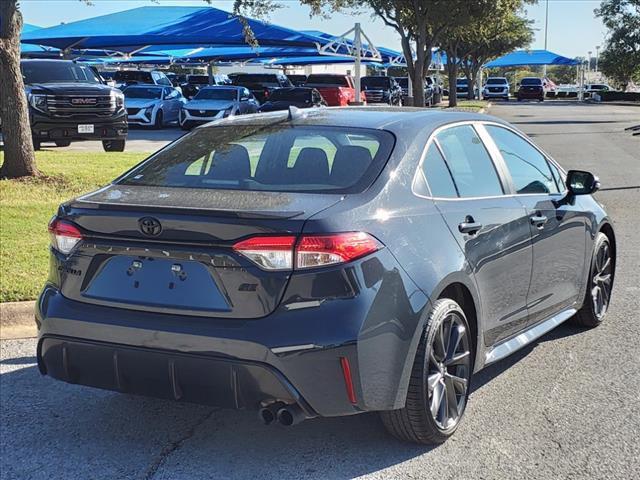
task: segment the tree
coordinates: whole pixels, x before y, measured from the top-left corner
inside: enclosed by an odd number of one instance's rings
[[[17,0],[0,0],[0,117],[2,121],[2,127],[4,143],[4,162],[0,170],[0,178],[14,178],[26,176],[34,176],[39,174],[36,165],[28,114],[28,108],[23,79],[20,68],[20,35],[23,23]]]
[[[607,42],[599,60],[599,65],[604,74],[626,89],[627,84],[631,81],[640,79],[640,0],[603,0],[599,8],[595,10],[595,14],[602,18],[604,24],[609,30]]]
[[[459,69],[464,70],[469,82],[469,97],[473,97],[473,89],[481,65],[491,58],[501,55],[530,42],[532,37],[530,23],[517,15],[525,3],[533,3],[537,0],[466,0],[455,10],[456,22],[450,22],[443,35],[445,39],[443,46],[447,54],[447,72],[450,86],[449,107],[457,106],[457,100],[454,89]]]
[[[532,22],[509,10],[504,10],[502,15],[493,15],[485,21],[474,23],[471,27],[463,48],[467,53],[462,60],[461,65],[470,84],[475,86],[482,65],[495,58],[499,57],[516,49],[523,48],[529,45],[533,39]],[[473,90],[469,88],[469,98],[472,98]]]

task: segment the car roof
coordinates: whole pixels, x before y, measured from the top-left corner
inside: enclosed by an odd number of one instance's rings
[[[125,89],[145,88],[146,89],[158,89],[169,88],[171,87],[164,85],[150,84],[138,83],[140,84],[136,84],[128,85]]]
[[[289,120],[292,125],[312,125],[377,129],[391,131],[404,138],[412,138],[420,132],[426,130],[433,130],[441,126],[453,123],[467,121],[490,121],[505,124],[503,120],[491,116],[461,111],[445,111],[434,109],[426,109],[411,107],[379,107],[338,107],[305,109],[298,112]],[[262,113],[258,115],[245,115],[232,117],[207,124],[197,128],[208,128],[208,126],[239,125],[267,125],[281,122],[289,117],[289,111]]]

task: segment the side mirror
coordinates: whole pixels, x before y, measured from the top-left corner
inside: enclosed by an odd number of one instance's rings
[[[599,179],[590,172],[577,170],[569,170],[567,174],[566,185],[570,193],[574,195],[585,195],[595,193],[601,187]]]

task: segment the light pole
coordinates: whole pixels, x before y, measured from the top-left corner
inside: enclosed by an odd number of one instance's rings
[[[598,74],[598,68],[599,52],[600,46],[598,45],[595,46],[596,53],[595,66],[595,70],[597,76]]]
[[[591,70],[591,65],[592,51],[588,51],[588,55],[587,72],[587,81],[589,81]]]
[[[549,4],[549,0],[546,0],[545,19],[544,40],[544,46],[545,52],[547,49],[547,42],[548,36],[547,38],[548,26],[548,18]],[[546,63],[543,67],[543,77],[545,77],[546,79],[547,73],[547,66]]]

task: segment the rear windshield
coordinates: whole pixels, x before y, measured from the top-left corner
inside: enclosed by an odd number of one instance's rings
[[[542,80],[538,78],[523,78],[521,82],[521,85],[535,85],[539,86],[542,85]]]
[[[100,83],[100,81],[93,71],[90,66],[61,61],[49,61],[45,62],[21,62],[21,68],[25,84],[50,83]]]
[[[364,88],[388,88],[390,84],[390,80],[389,77],[365,77],[361,79],[361,86]]]
[[[468,82],[469,81],[465,78],[466,79],[457,79],[456,82],[457,85],[462,85],[466,86]]]
[[[208,75],[190,75],[186,78],[188,83],[197,84],[207,84],[209,83],[209,79]]]
[[[489,85],[502,85],[507,84],[507,82],[506,78],[489,78],[486,83]]]
[[[334,75],[315,75],[313,74],[308,77],[306,84],[309,85],[321,85],[344,86],[350,86],[347,80],[344,76]]]
[[[135,99],[161,99],[162,88],[136,87],[129,87],[122,90],[126,98]]]
[[[123,82],[134,81],[142,83],[153,83],[152,77],[150,72],[140,71],[119,71],[114,74],[114,80],[118,82]]]
[[[200,90],[198,94],[193,98],[196,100],[236,100],[237,96],[237,90],[233,88],[205,88]]]
[[[285,88],[276,90],[272,93],[269,99],[272,101],[281,101],[285,100],[296,101],[305,101],[311,99],[311,94],[312,90],[305,88],[295,88],[289,89]]]
[[[374,181],[386,163],[394,144],[394,135],[383,130],[320,126],[295,126],[279,123],[274,125],[234,125],[199,128],[159,152],[122,177],[117,183],[128,185],[221,189],[252,191],[354,193],[362,191]]]
[[[280,85],[279,81],[277,76],[272,74],[236,74],[230,77],[233,83],[237,85],[242,85],[247,84],[258,85],[266,87],[279,87]]]

